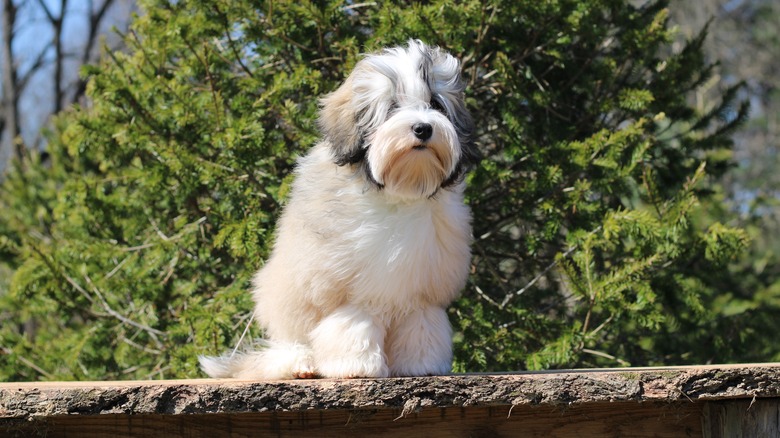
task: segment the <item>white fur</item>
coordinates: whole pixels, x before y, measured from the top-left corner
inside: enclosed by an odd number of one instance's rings
[[[283,379],[308,378],[316,375],[313,368],[310,347],[299,344],[261,340],[256,345],[256,350],[249,352],[229,354],[217,358],[201,357],[200,362],[205,373],[214,378],[234,378],[246,380],[258,378],[259,375],[263,378],[276,380]]]
[[[463,202],[464,184],[461,177],[449,186],[445,182],[460,169],[465,151],[463,120],[471,121],[464,112],[456,59],[413,40],[407,48],[393,49],[365,58],[341,88],[324,99],[322,122],[326,137],[299,161],[290,199],[278,224],[278,236],[270,259],[252,280],[256,316],[268,340],[256,351],[218,358],[201,357],[202,368],[212,377],[233,377],[243,379],[272,379],[319,376],[330,377],[375,377],[444,374],[452,367],[451,329],[445,309],[465,284],[470,262],[470,214]],[[365,149],[365,158],[359,162],[337,165],[333,155],[362,152],[358,148]],[[410,130],[418,122],[432,125],[431,138],[421,142]],[[429,102],[437,94],[446,113],[434,110]],[[427,65],[428,80],[421,76],[420,66]],[[356,121],[351,125],[343,114],[353,114]],[[356,138],[363,139],[354,145],[340,143]],[[422,64],[425,56],[433,60],[430,65]]]

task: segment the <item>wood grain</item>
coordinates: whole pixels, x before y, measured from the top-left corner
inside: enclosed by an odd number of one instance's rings
[[[700,406],[690,403],[657,404],[652,408],[638,404],[599,404],[568,407],[541,406],[507,407],[427,408],[403,417],[400,410],[363,410],[194,415],[110,415],[98,417],[55,417],[37,425],[36,432],[49,438],[80,436],[94,438],[145,436],[152,437],[186,436],[191,437],[303,437],[312,436],[330,438],[379,437],[429,438],[438,436],[457,437],[547,437],[556,438],[629,436],[638,438],[659,437],[701,436]],[[18,433],[26,433],[30,431],[19,429]]]

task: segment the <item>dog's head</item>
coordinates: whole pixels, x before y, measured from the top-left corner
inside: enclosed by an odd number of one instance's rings
[[[388,49],[376,54],[368,55],[357,64],[353,72],[336,91],[324,97],[319,121],[325,137],[332,147],[336,164],[356,166],[367,181],[390,194],[403,198],[431,197],[440,189],[457,184],[469,168],[478,161],[479,155],[473,141],[473,123],[463,101],[464,86],[460,79],[460,64],[455,58],[436,47],[430,47],[418,40],[410,40],[408,46]]]

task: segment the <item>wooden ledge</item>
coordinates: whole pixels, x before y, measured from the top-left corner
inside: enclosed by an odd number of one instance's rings
[[[583,421],[601,431],[630,426],[634,436],[675,436],[683,426],[694,436],[702,436],[713,421],[731,413],[712,411],[715,402],[719,408],[735,401],[757,409],[759,405],[774,409],[776,422],[780,411],[780,363],[681,367],[578,370],[489,374],[472,374],[416,378],[272,381],[198,380],[0,383],[0,436],[38,432],[51,436],[63,436],[91,425],[106,436],[115,435],[134,427],[148,436],[192,435],[197,436],[231,436],[250,419],[252,435],[294,436],[313,431],[319,436],[350,436],[350,429],[357,436],[379,430],[386,435],[401,426],[405,435],[421,426],[428,438],[447,431],[489,430],[500,431],[502,427],[524,426],[526,435],[537,429],[548,436],[588,436]],[[576,428],[556,434],[562,421]],[[644,421],[655,424],[654,429],[636,428]],[[143,429],[138,423],[158,425],[154,428]]]

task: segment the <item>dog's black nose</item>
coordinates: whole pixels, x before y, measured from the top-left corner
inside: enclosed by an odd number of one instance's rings
[[[412,130],[414,134],[419,140],[424,141],[428,140],[432,135],[432,126],[427,123],[417,123],[412,126]]]

